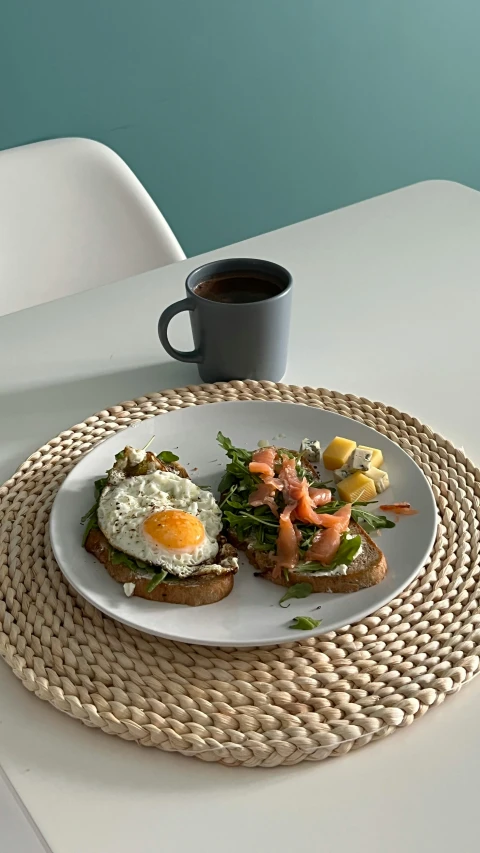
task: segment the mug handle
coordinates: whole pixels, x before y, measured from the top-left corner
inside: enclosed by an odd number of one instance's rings
[[[179,313],[183,311],[191,311],[195,310],[195,301],[191,298],[186,298],[171,305],[164,310],[160,317],[158,324],[158,333],[161,344],[167,352],[173,358],[182,362],[190,362],[199,363],[201,360],[201,354],[199,348],[189,351],[182,351],[178,350],[171,345],[168,338],[168,327],[171,320]]]

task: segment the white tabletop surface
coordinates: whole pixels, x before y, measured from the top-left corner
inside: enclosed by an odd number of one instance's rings
[[[394,853],[477,849],[479,719],[480,679],[396,735],[338,759],[271,770],[223,767],[139,747],[85,727],[28,693],[3,662],[0,666],[0,764],[54,853],[148,853],[162,849],[175,853],[262,850],[284,853],[297,849]],[[285,381],[340,390],[387,402],[414,415],[451,439],[478,462],[480,458],[478,371],[480,299],[480,194],[454,183],[425,182],[201,257],[252,256],[268,258],[288,267],[294,275],[295,291],[289,366]],[[32,451],[65,428],[110,405],[160,389],[199,383],[195,367],[172,362],[160,348],[156,333],[157,316],[166,305],[183,296],[182,282],[199,259],[190,260],[106,287],[0,318],[0,480],[6,479]],[[184,316],[174,322],[174,344],[189,349],[188,321]]]

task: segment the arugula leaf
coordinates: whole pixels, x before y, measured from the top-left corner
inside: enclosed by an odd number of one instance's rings
[[[92,529],[98,529],[98,525],[96,511],[96,506],[95,509],[95,514],[90,516],[86,525],[82,538],[82,546],[84,546],[89,534]]]
[[[362,538],[359,534],[347,539],[347,533],[342,534],[341,543],[334,558],[330,564],[326,566],[314,561],[308,561],[300,567],[304,573],[322,571],[328,572],[340,565],[344,565],[349,566],[353,561],[357,555],[362,543]]]
[[[97,504],[100,498],[102,492],[104,488],[107,484],[107,477],[97,479],[94,484],[95,492],[95,497]]]
[[[314,509],[319,514],[332,514],[341,508],[346,505],[346,502],[341,500],[331,500],[333,501]],[[378,502],[376,501],[359,502],[361,501],[356,502],[352,507],[352,515],[357,509],[361,509],[366,506],[370,504],[375,504]]]
[[[351,538],[347,538],[347,534],[343,534],[341,543],[334,558],[329,567],[333,569],[340,565],[350,565],[356,557],[362,545],[362,539],[361,535],[355,535]]]
[[[302,534],[302,538],[299,544],[299,552],[301,557],[305,556],[305,554],[311,546],[315,535],[318,531],[318,527],[311,525],[306,525],[299,528]]]
[[[237,457],[240,461],[249,463],[252,458],[252,453],[244,449],[234,447],[230,439],[226,437],[219,431],[217,435],[217,441],[230,459]]]
[[[367,533],[383,528],[391,528],[395,527],[395,523],[383,515],[376,515],[366,511],[361,507],[356,505],[352,507],[352,517]]]
[[[228,492],[221,502],[219,503],[219,507],[221,508],[228,502],[229,502],[232,496],[237,489],[237,484],[233,483],[229,489]]]
[[[253,544],[253,546],[255,551],[267,552],[274,552],[276,548],[276,542],[270,543],[272,542],[259,542],[257,539]]]
[[[319,626],[322,620],[316,620],[311,617],[305,616],[297,616],[292,622],[289,626],[290,629],[303,630],[311,630]]]
[[[293,585],[289,587],[279,602],[280,605],[285,601],[291,598],[299,599],[308,597],[313,591],[313,588],[311,584],[307,582],[301,582]]]
[[[300,563],[298,568],[301,569],[301,574],[307,574],[311,572],[320,572],[322,571],[328,573],[332,569],[332,565],[324,565],[316,561],[309,561],[302,563]]]
[[[147,587],[147,592],[151,593],[158,585],[160,583],[164,580],[167,575],[167,570],[163,570],[155,574],[150,582]]]
[[[109,556],[110,562],[114,565],[124,565],[132,571],[136,572],[140,570],[148,569],[149,567],[144,561],[130,557],[126,554],[110,547],[109,552]]]
[[[90,509],[88,512],[83,515],[80,522],[82,525],[89,519],[93,516],[96,515],[97,509],[97,503],[95,503]]]
[[[218,486],[218,490],[220,494],[223,494],[229,490],[237,481],[235,476],[227,470],[226,470],[222,477],[222,478]]]
[[[168,450],[165,450],[157,454],[157,458],[161,461],[167,464],[178,461],[180,457]]]

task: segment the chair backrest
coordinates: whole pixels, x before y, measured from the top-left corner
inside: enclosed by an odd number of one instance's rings
[[[185,255],[162,214],[134,174],[119,156],[103,144],[88,139],[66,138],[32,144],[0,152],[0,315],[59,297],[105,284],[183,259]]]

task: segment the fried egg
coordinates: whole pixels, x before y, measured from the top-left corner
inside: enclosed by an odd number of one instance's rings
[[[154,566],[158,566],[179,577],[187,577],[195,572],[197,566],[206,561],[213,561],[219,549],[217,538],[222,528],[221,510],[210,492],[202,489],[189,480],[174,474],[157,470],[149,474],[125,478],[117,484],[106,486],[101,495],[97,512],[99,527],[112,547],[132,557]]]

